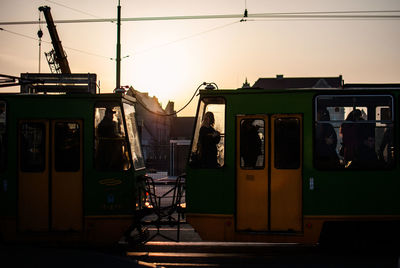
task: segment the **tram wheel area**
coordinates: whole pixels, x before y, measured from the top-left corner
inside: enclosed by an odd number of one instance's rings
[[[322,229],[319,241],[321,248],[327,250],[345,250],[347,251],[379,253],[383,254],[390,253],[395,254],[400,252],[400,229],[397,227],[400,226],[400,221],[333,221],[331,222],[325,222]]]
[[[98,268],[119,267],[148,267],[145,263],[126,257],[124,253],[120,248],[108,247],[98,248],[86,246],[72,246],[38,245],[30,243],[32,244],[0,244],[0,267],[30,267],[51,268],[56,267],[60,268],[81,267],[100,267]]]

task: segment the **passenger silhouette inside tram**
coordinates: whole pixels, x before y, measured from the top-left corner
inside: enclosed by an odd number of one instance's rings
[[[261,140],[258,131],[260,127],[254,124],[255,120],[253,119],[245,119],[241,121],[240,142],[240,152],[241,158],[244,163],[244,167],[248,168],[252,168],[256,167],[258,156],[262,154],[261,149]]]
[[[324,122],[326,121],[330,121],[330,115],[327,109],[325,108],[318,111],[318,121],[323,121],[317,125],[316,132],[316,155],[317,155],[316,159],[318,167],[327,168],[337,168],[339,165],[339,158],[336,151],[337,143],[337,135],[333,127],[330,123]]]
[[[393,135],[393,127],[387,127],[389,128],[385,129],[381,144],[379,148],[379,159],[386,162],[390,164],[394,158],[394,154]]]
[[[125,141],[124,136],[120,134],[118,122],[114,118],[115,112],[112,107],[107,107],[105,110],[104,116],[102,120],[97,127],[98,145],[96,157],[96,165],[98,169],[103,170],[120,170],[127,169],[128,161]]]
[[[340,128],[340,135],[342,139],[342,147],[340,151],[341,156],[344,158],[344,163],[347,168],[354,159],[356,155],[359,146],[361,142],[361,128],[360,121],[363,120],[361,111],[359,109],[355,109],[350,112],[346,118],[344,124],[343,122]]]
[[[200,165],[201,167],[212,168],[219,167],[217,159],[218,150],[217,149],[217,145],[221,138],[220,133],[214,129],[215,120],[213,112],[206,112],[203,119],[199,134],[198,146],[197,147],[199,157]]]
[[[375,139],[371,136],[369,135],[364,137],[358,148],[356,157],[355,158],[353,162],[354,167],[361,168],[374,168],[378,167],[380,162],[379,162],[375,149]]]
[[[98,128],[98,135],[102,137],[111,138],[113,138],[118,137],[117,132],[117,123],[114,119],[114,114],[116,113],[112,108],[108,107],[107,107],[103,118],[101,122],[99,123]]]
[[[379,166],[379,163],[375,148],[375,124],[367,122],[363,118],[363,113],[360,109],[355,109],[351,112],[350,112],[346,119],[347,122],[343,123],[340,129],[340,133],[342,137],[342,156],[344,157],[345,167],[358,168],[374,168]]]

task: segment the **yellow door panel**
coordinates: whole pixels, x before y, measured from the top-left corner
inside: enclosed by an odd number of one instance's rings
[[[273,115],[246,115],[237,116],[236,123],[236,149],[237,193],[236,227],[237,231],[267,231],[298,232],[302,230],[302,115],[296,114],[275,114]],[[263,134],[264,140],[262,144],[263,148],[264,162],[262,166],[246,167],[242,158],[243,151],[242,129],[244,120],[251,119],[262,120],[264,124]]]
[[[271,186],[271,231],[301,231],[302,227],[302,142],[302,119],[301,115],[291,115],[273,115],[271,118]]]
[[[19,231],[66,231],[73,230],[78,231],[82,230],[83,221],[82,180],[82,120],[24,120],[19,123],[19,144],[18,203],[18,211]]]
[[[48,161],[49,157],[48,150],[49,126],[48,121],[34,120],[28,121],[20,121],[19,126],[19,135],[18,158],[19,162],[18,183],[18,215],[19,231],[47,231],[49,227],[49,176]]]
[[[52,184],[52,230],[62,231],[71,230],[79,231],[82,230],[83,217],[82,204],[82,132],[81,130],[82,124],[82,120],[58,120],[52,122],[52,168],[51,172]]]
[[[259,130],[259,135],[262,136],[261,139],[267,140],[266,135],[265,126],[268,126],[268,118],[264,115],[259,116],[256,115],[252,116],[238,116],[237,119],[237,154],[236,158],[237,174],[237,203],[236,226],[237,230],[260,231],[268,231],[268,168],[267,164],[268,162],[265,158],[265,152],[268,152],[268,143],[262,142],[261,149],[263,157],[258,156],[257,163],[254,162],[255,168],[246,167],[244,159],[240,156],[243,154],[240,143],[243,133],[241,133],[241,127],[245,119],[252,123],[254,118],[254,125],[262,125],[262,130]]]

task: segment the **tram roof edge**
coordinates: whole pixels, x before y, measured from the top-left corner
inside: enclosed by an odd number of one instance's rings
[[[21,73],[21,77],[20,81],[21,85],[20,92],[23,93],[55,92],[76,93],[87,93],[96,94],[97,83],[97,75],[92,73],[84,73],[64,74],[42,73]]]
[[[384,89],[400,89],[400,84],[396,83],[378,83],[374,84],[366,83],[367,84],[359,83],[355,83],[353,84],[344,84],[344,89],[348,90],[349,89],[361,89],[359,90],[366,89],[377,89],[375,90]]]
[[[354,91],[369,91],[392,90],[400,90],[400,84],[375,84],[377,85],[369,84],[361,84],[355,85],[347,85],[342,88],[293,88],[277,89],[273,89],[253,88],[255,87],[247,88],[228,89],[208,90],[200,90],[200,95],[208,95],[213,96],[211,95],[230,94],[254,94],[263,93],[267,94],[280,93],[290,93],[313,92],[344,92],[353,90]]]

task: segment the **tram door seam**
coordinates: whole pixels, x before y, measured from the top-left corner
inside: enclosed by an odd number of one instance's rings
[[[268,186],[268,193],[267,191],[268,199],[268,231],[272,230],[271,229],[271,163],[272,165],[271,156],[271,144],[272,146],[271,137],[272,133],[271,128],[272,124],[271,123],[272,116],[271,115],[267,115],[268,123],[268,130],[267,139],[268,145],[267,160],[268,170],[267,174]]]
[[[53,184],[52,177],[53,179],[52,173],[53,169],[52,171],[53,150],[53,138],[54,140],[53,133],[53,121],[55,120],[48,120],[49,129],[48,134],[49,132],[48,143],[48,169],[49,169],[48,173],[48,177],[49,183],[48,181],[49,193],[48,195],[49,199],[49,209],[48,213],[49,217],[48,219],[49,223],[49,231],[53,231],[52,220],[52,206],[53,208],[52,200],[53,196],[52,189]]]

